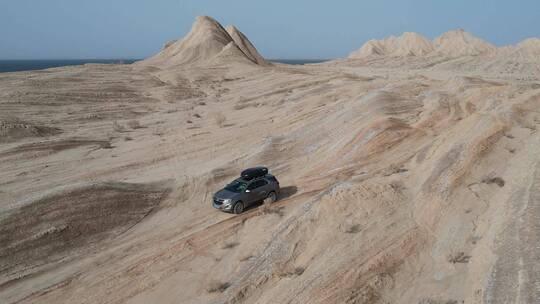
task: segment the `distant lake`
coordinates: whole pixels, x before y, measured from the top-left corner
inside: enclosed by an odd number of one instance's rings
[[[0,72],[15,72],[20,71],[39,70],[43,69],[67,66],[82,65],[89,63],[108,64],[114,64],[121,63],[130,64],[136,61],[136,59],[79,59],[75,60],[0,60]]]
[[[326,59],[273,59],[272,62],[287,64],[296,65],[312,64],[325,62],[330,60]]]
[[[90,63],[105,64],[117,64],[119,63],[130,64],[140,59],[74,59],[72,60],[0,60],[0,73],[5,72],[14,72],[21,71],[38,70],[58,67],[82,65]],[[295,65],[300,65],[318,63],[324,62],[329,60],[313,59],[276,59],[270,61],[274,62]]]

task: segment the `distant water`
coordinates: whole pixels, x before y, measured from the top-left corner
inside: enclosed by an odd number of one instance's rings
[[[270,61],[272,61],[272,62],[288,64],[295,65],[300,65],[309,64],[320,63],[325,62],[330,60],[324,59],[275,59]]]
[[[14,72],[21,71],[38,70],[59,67],[81,65],[89,63],[110,64],[115,64],[119,63],[130,64],[140,59],[77,59],[75,60],[0,60],[0,73],[5,72]],[[318,63],[324,62],[329,60],[315,59],[276,59],[270,61],[274,62],[295,65],[300,65]]]
[[[20,71],[39,70],[43,69],[67,66],[81,65],[89,63],[109,64],[113,64],[122,63],[129,64],[134,62],[138,60],[132,59],[79,59],[77,60],[0,60],[0,72],[13,72]]]

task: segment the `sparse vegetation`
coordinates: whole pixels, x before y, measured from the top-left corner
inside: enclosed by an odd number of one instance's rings
[[[224,114],[220,112],[218,112],[214,114],[214,120],[217,126],[221,128],[225,126],[226,118]]]
[[[231,249],[238,246],[240,244],[237,242],[227,242],[223,244],[222,249]]]
[[[162,127],[157,127],[153,129],[152,134],[156,136],[163,136],[165,132],[165,129]]]
[[[101,115],[97,113],[89,113],[91,114],[86,114],[83,118],[83,119],[88,120],[97,120],[102,119]]]
[[[458,252],[458,253],[450,255],[448,261],[453,264],[460,263],[468,263],[471,257],[472,256],[467,255],[463,252]]]
[[[112,149],[114,148],[111,143],[110,141],[105,141],[100,143],[100,148],[105,149]]]
[[[124,126],[117,122],[119,121],[113,121],[113,125],[112,126],[114,131],[120,133],[126,132],[126,130],[125,126]]]
[[[388,185],[396,192],[403,192],[406,188],[402,181],[393,181]]]
[[[385,171],[384,175],[385,177],[393,175],[398,174],[404,173],[410,171],[407,169],[396,165],[392,165],[386,170]]]
[[[495,184],[500,187],[504,187],[505,183],[505,181],[500,177],[494,177],[492,178],[486,178],[482,180],[483,183],[488,184]]]
[[[286,263],[281,263],[276,266],[274,274],[278,277],[281,278],[291,277],[295,276],[299,276],[303,274],[306,268],[302,267],[294,267]]]
[[[228,288],[230,287],[230,283],[228,282],[212,281],[208,283],[207,292],[210,293],[223,292]]]
[[[354,234],[355,234],[361,231],[361,225],[357,224],[355,224],[350,226],[345,229],[345,233]]]
[[[142,127],[139,121],[137,120],[131,120],[126,124],[132,129],[138,129],[142,128]]]

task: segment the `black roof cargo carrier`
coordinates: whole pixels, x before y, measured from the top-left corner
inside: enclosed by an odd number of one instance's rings
[[[245,170],[241,172],[241,177],[246,180],[251,180],[259,177],[266,176],[264,175],[268,174],[268,169],[265,167],[253,167],[255,168],[250,168]]]

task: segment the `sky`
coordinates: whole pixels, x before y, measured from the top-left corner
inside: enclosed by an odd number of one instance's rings
[[[165,41],[180,38],[189,32],[196,15],[210,15],[225,26],[233,23],[246,34],[264,56],[271,59],[326,59],[344,57],[370,39],[378,39],[408,31],[418,32],[431,39],[451,29],[462,28],[496,45],[514,44],[528,37],[540,37],[540,0],[403,0],[399,1],[381,0],[373,1],[354,0],[287,0],[260,1],[256,0],[45,0],[0,0],[0,59],[90,59],[145,58],[159,51]]]

